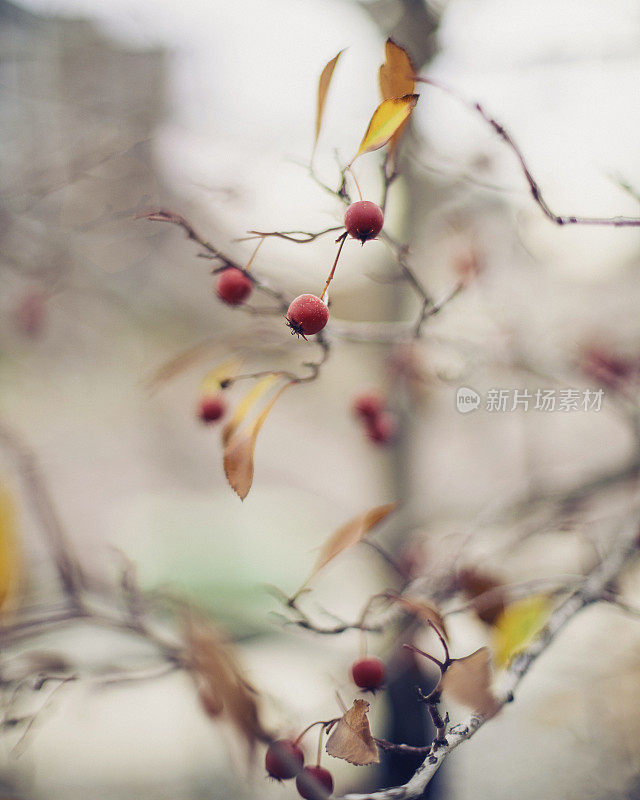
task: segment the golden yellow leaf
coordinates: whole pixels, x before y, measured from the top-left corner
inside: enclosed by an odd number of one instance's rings
[[[328,739],[326,745],[326,752],[331,756],[342,759],[359,766],[379,763],[379,757],[377,747],[371,733],[367,715],[370,705],[366,700],[357,699],[338,722]]]
[[[232,417],[226,424],[222,430],[222,439],[223,445],[227,445],[254,405],[279,379],[277,375],[267,375],[256,382],[243,398],[236,408]]]
[[[0,612],[5,611],[10,606],[16,595],[20,576],[20,559],[17,532],[17,522],[15,505],[12,494],[6,487],[0,485]]]
[[[223,459],[223,465],[228,482],[241,499],[245,499],[249,492],[252,484],[254,471],[254,454],[257,437],[262,426],[275,403],[286,389],[293,384],[289,382],[283,386],[269,402],[261,413],[247,428],[233,436],[228,442],[225,449]]]
[[[455,659],[449,666],[440,681],[439,687],[446,699],[447,695],[452,699],[486,718],[494,716],[500,709],[500,704],[491,691],[491,655],[488,648],[484,647],[461,659]]]
[[[379,72],[379,82],[382,99],[386,100],[413,94],[415,89],[414,68],[410,58],[405,50],[389,38],[385,44],[385,63],[381,65]],[[391,156],[399,143],[408,125],[408,118],[400,126],[389,141],[388,151]]]
[[[325,566],[336,556],[344,550],[360,542],[369,531],[397,507],[397,502],[372,508],[352,519],[332,534],[322,547],[315,565],[310,576],[305,582],[304,586]]]
[[[216,394],[222,389],[221,385],[224,381],[233,377],[239,370],[241,362],[238,358],[230,359],[210,370],[203,378],[200,385],[200,392],[201,396],[207,396]]]
[[[325,105],[334,70],[343,51],[342,49],[336,56],[327,63],[322,72],[319,81],[318,87],[317,108],[315,132],[314,149],[315,150],[321,129],[324,110]]]
[[[500,668],[507,666],[514,655],[526,647],[545,625],[551,611],[551,605],[546,595],[536,595],[508,604],[494,623],[492,645],[496,666]]]
[[[409,117],[418,100],[419,94],[410,94],[400,98],[394,98],[383,101],[378,107],[374,113],[358,150],[351,163],[362,154],[376,150],[384,146],[399,128]]]

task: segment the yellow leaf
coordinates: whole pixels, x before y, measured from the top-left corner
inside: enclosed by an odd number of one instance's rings
[[[269,402],[261,413],[247,428],[233,436],[228,442],[224,451],[223,464],[226,476],[229,483],[241,500],[245,499],[249,492],[252,484],[254,471],[254,452],[258,434],[271,409],[282,394],[293,382],[289,382],[283,386]]]
[[[10,606],[16,595],[20,574],[20,562],[17,532],[16,510],[12,495],[6,487],[0,486],[0,613],[4,611]]]
[[[315,132],[314,149],[315,150],[321,129],[324,110],[325,105],[334,70],[343,51],[342,49],[336,56],[327,63],[322,72],[319,81],[318,87],[317,108]]]
[[[338,722],[326,743],[326,752],[331,756],[342,759],[359,766],[379,763],[379,757],[377,747],[371,733],[367,715],[370,705],[366,700],[357,699]]]
[[[449,666],[440,681],[439,687],[444,695],[465,706],[477,713],[487,718],[494,716],[500,709],[500,704],[491,691],[491,656],[488,648],[484,647],[466,657],[454,660]]]
[[[410,94],[400,98],[394,98],[383,101],[378,107],[374,113],[358,150],[351,163],[362,154],[376,150],[384,146],[399,128],[409,117],[418,100],[419,94]]]
[[[385,44],[385,63],[381,65],[379,72],[379,82],[382,99],[387,100],[413,94],[415,89],[414,68],[410,58],[405,50],[389,38]],[[408,120],[405,120],[391,138],[389,142],[389,153],[393,154],[408,125]]]
[[[323,546],[312,572],[303,587],[327,564],[336,556],[345,549],[354,545],[361,541],[368,532],[396,508],[397,502],[372,508],[352,519],[332,534]]]
[[[509,604],[499,616],[494,623],[492,644],[496,666],[500,668],[507,666],[513,656],[527,646],[544,626],[551,611],[551,606],[546,595],[536,595]]]
[[[203,378],[200,385],[200,392],[201,396],[205,396],[214,395],[221,391],[221,383],[237,374],[241,363],[239,359],[230,359],[210,370]]]
[[[227,445],[247,415],[255,404],[278,380],[278,376],[274,375],[267,375],[255,383],[238,405],[232,417],[222,430],[222,439],[223,445]]]
[[[389,38],[385,44],[385,63],[379,68],[379,82],[381,94],[383,100],[402,97],[413,94],[415,86],[414,76],[415,72],[410,58],[405,50]]]

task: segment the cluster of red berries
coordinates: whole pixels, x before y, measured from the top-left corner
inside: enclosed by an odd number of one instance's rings
[[[273,742],[266,751],[265,764],[268,774],[273,778],[279,781],[296,778],[296,787],[300,796],[308,800],[326,800],[331,794],[333,790],[333,779],[331,773],[320,765],[304,767],[304,754],[297,742],[282,739]]]
[[[304,338],[318,333],[326,326],[328,319],[328,309],[322,298],[312,294],[303,294],[293,300],[287,311],[286,321],[292,332]],[[361,200],[350,205],[347,209],[344,220],[347,235],[364,242],[377,236],[383,227],[384,217],[382,209],[373,202]],[[219,298],[229,305],[236,306],[243,304],[251,295],[253,288],[253,282],[247,273],[234,267],[230,267],[221,271],[216,284],[216,291]]]
[[[379,394],[372,392],[367,392],[356,397],[353,402],[353,410],[355,414],[364,424],[366,434],[370,440],[378,444],[386,444],[392,441],[396,432],[396,419],[387,409],[385,400]]]

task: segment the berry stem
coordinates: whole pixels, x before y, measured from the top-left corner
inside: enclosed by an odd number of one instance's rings
[[[323,725],[320,729],[318,745],[317,756],[317,766],[320,767],[321,763],[322,749],[323,737],[325,726]]]
[[[360,201],[364,200],[356,177],[355,174],[350,165],[348,165],[345,169],[350,173],[352,177],[356,187],[360,200]]]
[[[327,290],[334,276],[335,272],[341,252],[347,237],[348,233],[346,232],[337,239],[340,243],[333,265],[323,290],[320,296],[320,300],[323,300]]]
[[[255,248],[253,253],[250,258],[249,261],[244,269],[245,273],[249,271],[252,264],[260,248],[265,240],[265,237],[261,237],[260,240]]]

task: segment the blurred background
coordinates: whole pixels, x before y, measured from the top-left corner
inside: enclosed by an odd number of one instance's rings
[[[0,418],[4,429],[35,453],[72,551],[97,585],[117,583],[126,559],[134,565],[142,589],[176,592],[204,606],[237,640],[251,681],[264,693],[269,723],[288,735],[338,712],[334,691],[350,701],[349,666],[359,651],[358,633],[322,637],[280,625],[268,585],[290,594],[304,581],[325,538],[345,521],[373,506],[399,499],[402,509],[379,537],[396,557],[415,562],[426,596],[435,596],[438,579],[470,566],[506,582],[578,575],[592,564],[630,498],[630,480],[640,469],[637,393],[640,372],[639,229],[555,227],[533,202],[514,155],[479,117],[438,90],[424,86],[402,149],[400,178],[391,187],[384,228],[410,246],[410,263],[436,299],[469,272],[474,275],[462,293],[425,325],[420,342],[399,334],[420,310],[383,243],[347,244],[332,290],[331,356],[317,380],[284,394],[259,436],[252,493],[241,504],[225,480],[218,429],[204,427],[196,416],[200,385],[206,371],[242,347],[269,365],[298,367],[315,347],[291,338],[281,320],[226,308],[215,297],[209,264],[177,228],[134,218],[143,208],[165,206],[187,217],[204,237],[245,264],[255,243],[238,241],[250,229],[319,231],[342,222],[344,206],[309,177],[318,74],[341,48],[316,158],[317,173],[334,188],[379,101],[377,75],[388,35],[407,48],[417,68],[486,107],[517,141],[554,212],[590,216],[639,215],[640,5],[632,0],[451,0],[431,3],[420,0],[253,0],[144,3],[138,0],[0,0]],[[28,798],[152,798],[294,797],[295,789],[265,783],[260,754],[251,768],[232,731],[202,714],[189,678],[180,673],[127,685],[99,686],[81,680],[63,686],[43,707],[27,737],[7,729],[0,740],[0,778],[5,795]],[[607,608],[584,612],[527,678],[517,702],[449,760],[433,796],[457,798],[639,798],[640,639],[635,622]],[[0,475],[18,511],[20,602],[55,604],[62,594],[50,546],[11,446],[0,448]],[[393,584],[394,576],[376,552],[363,546],[344,554],[315,584],[309,608],[353,620],[371,594]],[[29,647],[60,654],[84,675],[149,658],[149,648],[122,633],[76,624],[29,642]],[[331,236],[303,245],[268,238],[256,258],[254,270],[291,295],[321,291],[336,249]],[[476,390],[605,389],[601,411],[458,413],[455,393],[461,385]],[[416,676],[385,638],[370,640],[369,649],[389,661],[393,691],[373,701],[373,730],[422,739],[421,722],[401,723]],[[350,410],[354,395],[369,388],[384,393],[399,428],[394,443],[380,447],[368,440]],[[330,760],[338,793],[405,780],[408,765],[385,762],[377,773]],[[461,656],[491,640],[491,628],[470,612],[450,617],[452,651]],[[380,198],[380,160],[375,153],[359,160],[356,171],[365,197]],[[193,354],[179,374],[150,392],[148,382],[163,364],[185,353]],[[632,601],[636,582],[630,577],[624,587]],[[19,652],[7,655],[9,675]]]

